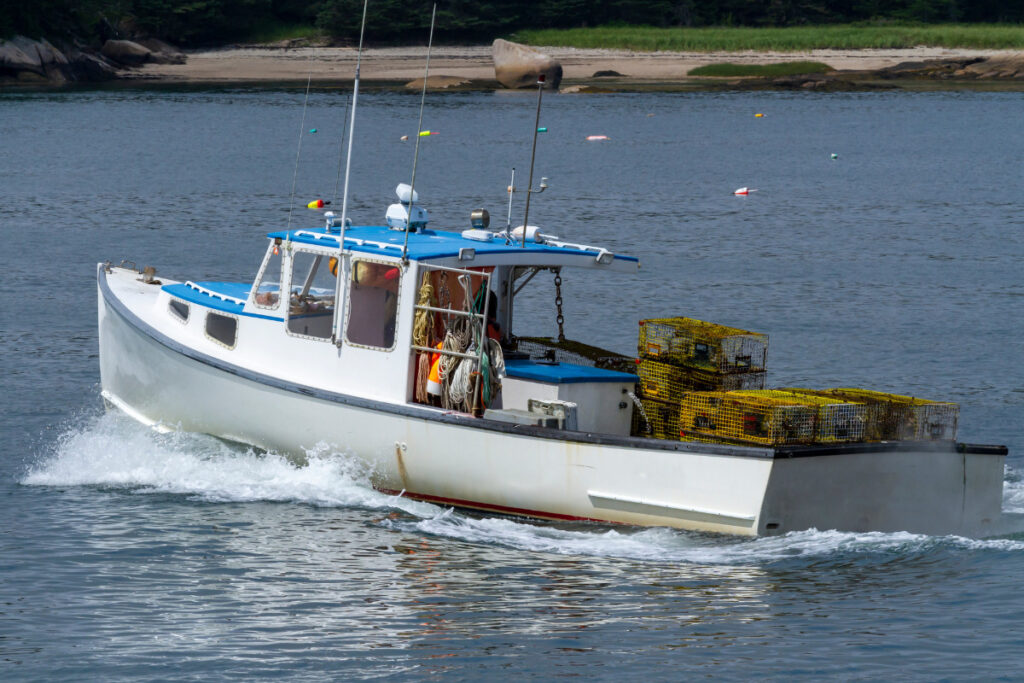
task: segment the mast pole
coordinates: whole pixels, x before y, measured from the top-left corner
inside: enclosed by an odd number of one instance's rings
[[[434,2],[428,42],[425,71],[421,97],[421,102],[417,132],[410,188],[409,203],[407,208],[406,227],[402,255],[402,263],[408,263],[407,252],[411,218],[411,214],[414,204],[414,191],[418,158],[422,128],[423,115],[429,70],[430,57],[432,45],[432,41],[435,25],[437,4]]]
[[[348,129],[348,140],[343,191],[341,220],[335,300],[334,342],[337,346],[341,347],[341,328],[343,320],[341,302],[342,279],[347,277],[347,268],[344,256],[344,243],[347,224],[347,209],[351,163],[355,126],[355,120],[359,87],[361,60],[368,4],[368,0],[364,0],[363,10],[351,105],[350,122]]]
[[[530,202],[530,198],[533,192],[532,179],[533,181],[534,164],[539,126],[539,120],[541,108],[542,93],[545,81],[545,74],[541,73],[538,77],[538,95],[536,115],[533,137],[529,177],[528,181],[526,202],[524,214],[523,230],[521,247],[525,249],[528,226],[528,217]]]

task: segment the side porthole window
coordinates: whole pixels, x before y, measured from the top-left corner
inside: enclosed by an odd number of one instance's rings
[[[184,322],[188,321],[190,313],[190,307],[188,304],[172,298],[169,303],[169,310],[173,316]]]
[[[384,349],[394,348],[397,313],[398,293],[400,289],[401,271],[395,264],[364,261],[355,261],[352,270],[350,288],[350,304],[345,335],[350,343]]]
[[[205,329],[208,336],[218,342],[230,348],[235,346],[237,338],[237,319],[232,317],[210,312],[207,316]]]
[[[256,306],[263,308],[277,309],[280,299],[282,260],[283,248],[275,244],[271,248],[262,270],[253,299]]]

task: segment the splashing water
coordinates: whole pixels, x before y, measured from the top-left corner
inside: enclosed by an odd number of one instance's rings
[[[68,430],[58,441],[51,458],[32,469],[20,483],[27,485],[72,486],[101,486],[127,489],[134,493],[162,493],[181,494],[209,502],[293,502],[325,507],[394,508],[419,516],[437,514],[439,507],[376,492],[370,484],[370,472],[363,462],[322,442],[306,452],[306,463],[300,464],[276,453],[259,453],[242,445],[228,443],[212,437],[185,432],[156,433],[113,411],[81,428]]]
[[[124,489],[133,494],[170,493],[205,502],[284,502],[329,507],[400,511],[406,514],[377,521],[384,527],[406,533],[422,534],[475,544],[490,544],[528,552],[620,558],[649,562],[732,565],[869,554],[918,554],[940,545],[946,549],[1024,551],[1024,541],[1005,538],[979,540],[956,537],[931,537],[912,533],[844,532],[812,529],[778,536],[751,539],[708,535],[663,528],[605,527],[588,524],[556,525],[467,514],[402,497],[383,494],[372,488],[368,466],[351,454],[324,443],[306,451],[306,462],[301,464],[276,453],[262,453],[212,437],[184,432],[158,434],[113,411],[61,435],[50,457],[30,470],[20,483],[35,486],[98,486]],[[1003,506],[1011,513],[1024,513],[1024,477],[1008,469]]]

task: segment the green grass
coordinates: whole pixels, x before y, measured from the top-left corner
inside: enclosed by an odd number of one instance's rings
[[[306,24],[287,24],[268,21],[257,26],[245,37],[244,42],[251,43],[272,43],[294,39],[315,39],[324,37],[324,31],[314,26]]]
[[[696,76],[721,77],[775,77],[802,74],[822,73],[833,71],[832,67],[819,62],[809,61],[798,61],[768,64],[741,64],[725,63],[713,64],[697,67],[689,71],[687,75]]]
[[[1009,24],[862,25],[847,24],[781,28],[725,27],[691,28],[617,27],[600,27],[559,30],[553,29],[520,31],[512,36],[512,40],[533,45],[587,48],[622,49],[637,51],[668,51],[695,52],[755,50],[764,51],[801,51],[815,49],[907,48],[921,46],[950,48],[999,49],[1024,49],[1024,25]]]

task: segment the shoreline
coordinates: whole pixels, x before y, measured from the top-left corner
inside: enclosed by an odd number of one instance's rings
[[[841,50],[817,50],[797,52],[660,52],[646,53],[618,50],[539,47],[540,51],[559,61],[563,67],[563,90],[596,88],[613,90],[691,87],[719,87],[726,83],[735,86],[751,79],[693,77],[687,73],[695,67],[717,63],[760,64],[799,61],[819,61],[835,69],[834,75],[871,78],[872,72],[910,62],[981,59],[1019,55],[1020,51],[934,48]],[[318,85],[352,82],[355,74],[356,48],[247,46],[188,52],[185,64],[148,64],[121,72],[121,81],[161,84],[235,84],[242,85],[306,83],[307,79]],[[467,47],[434,47],[430,55],[431,79],[449,77],[451,89],[497,89],[490,45]],[[364,49],[360,80],[384,87],[402,86],[423,77],[426,46]],[[1020,79],[1004,81],[1009,86],[1024,87]],[[600,71],[615,72],[618,76],[595,77]],[[970,83],[993,83],[990,79]]]

